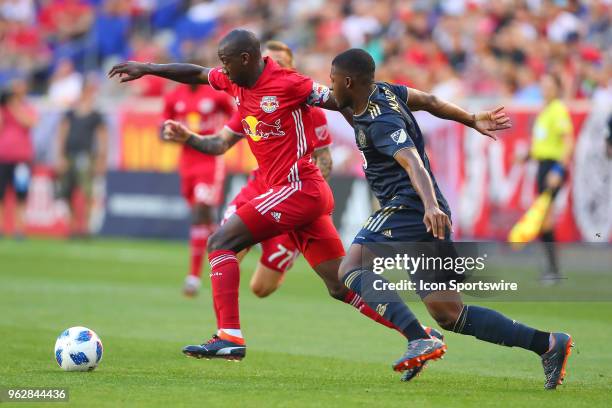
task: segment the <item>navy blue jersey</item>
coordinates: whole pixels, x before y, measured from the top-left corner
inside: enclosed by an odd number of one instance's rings
[[[364,112],[353,117],[353,123],[357,145],[362,155],[364,161],[363,166],[366,177],[371,189],[383,207],[392,200],[409,208],[424,212],[424,205],[412,184],[407,173],[394,157],[398,151],[408,148],[415,148],[431,178],[440,209],[450,216],[450,211],[448,205],[435,180],[430,168],[429,160],[425,152],[424,139],[414,117],[407,106],[408,91],[405,86],[394,85],[382,82],[375,82],[375,88],[369,97],[368,106]]]

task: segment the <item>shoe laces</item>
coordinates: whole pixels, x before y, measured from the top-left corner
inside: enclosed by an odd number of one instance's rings
[[[207,345],[211,344],[220,340],[219,336],[215,334],[204,344]]]

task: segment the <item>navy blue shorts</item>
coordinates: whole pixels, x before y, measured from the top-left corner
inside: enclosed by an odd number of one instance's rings
[[[537,190],[539,194],[540,194],[547,190],[546,179],[549,173],[556,167],[562,165],[558,162],[553,160],[542,160],[538,161],[537,176]],[[561,187],[558,187],[552,190],[552,197],[555,198],[559,191]],[[567,174],[564,168],[562,179],[563,183],[567,178]]]
[[[353,240],[353,244],[358,244],[366,246],[377,256],[392,257],[396,254],[402,252],[414,257],[449,258],[455,259],[459,256],[448,231],[445,239],[441,240],[434,238],[431,232],[427,232],[423,219],[423,215],[421,211],[398,204],[389,204],[373,213]],[[433,283],[443,283],[447,284],[452,281],[463,282],[466,277],[464,273],[457,273],[451,270],[432,267],[418,270],[409,274],[410,278],[416,285],[416,293],[422,298],[435,291],[427,288]]]

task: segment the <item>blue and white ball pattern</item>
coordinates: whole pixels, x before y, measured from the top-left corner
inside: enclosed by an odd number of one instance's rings
[[[55,358],[60,367],[67,371],[90,371],[95,369],[98,365],[102,358],[103,350],[102,342],[95,332],[85,327],[78,326],[72,327],[62,332],[58,337],[55,344]]]

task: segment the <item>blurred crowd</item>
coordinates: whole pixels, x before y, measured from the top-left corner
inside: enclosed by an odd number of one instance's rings
[[[335,54],[349,47],[366,48],[377,61],[379,79],[402,83],[433,92],[445,98],[478,97],[502,97],[526,104],[539,104],[543,98],[537,81],[544,72],[554,72],[563,79],[564,97],[575,99],[591,98],[598,92],[609,90],[612,73],[612,0],[321,0],[0,0],[0,83],[7,84],[13,78],[27,79],[34,93],[45,94],[55,103],[68,106],[78,98],[84,74],[90,71],[104,72],[116,60],[185,61],[216,65],[216,42],[231,28],[244,27],[255,31],[263,40],[277,39],[287,43],[295,50],[299,69],[321,81],[327,82],[330,62]],[[164,80],[149,78],[129,90],[147,96],[161,95],[166,85]]]

